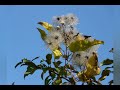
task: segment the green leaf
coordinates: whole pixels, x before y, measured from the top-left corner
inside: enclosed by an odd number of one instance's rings
[[[20,62],[16,64],[15,67],[15,68],[19,65],[23,63],[24,62]]]
[[[43,58],[40,62],[41,63],[45,61]]]
[[[51,75],[52,81],[54,79],[56,75],[55,74],[53,70],[52,72],[50,68],[49,73],[50,77]]]
[[[48,78],[51,76],[47,76],[45,79],[45,85],[49,85],[49,81],[52,80]]]
[[[35,57],[35,58],[31,60],[33,61],[39,58],[40,57]]]
[[[60,68],[55,68],[55,70],[59,73],[60,72]]]
[[[43,79],[43,77],[45,73],[43,71],[41,74],[42,81]]]
[[[47,67],[42,69],[45,74],[49,68]]]
[[[23,61],[21,62],[26,63],[31,62],[31,61],[25,58],[21,60]]]
[[[68,64],[66,64],[66,67],[69,69],[74,70],[74,67],[72,65]]]
[[[75,85],[75,82],[73,78],[69,78],[71,84]]]
[[[106,67],[105,70],[110,69],[108,68],[113,68],[113,66],[109,67]]]
[[[47,54],[46,57],[47,61],[46,59],[47,64],[51,64],[52,54]]]
[[[52,58],[52,54],[47,54],[46,57],[46,59],[51,60]]]
[[[53,63],[56,68],[63,62],[60,61],[56,61],[58,62],[53,62]]]
[[[62,83],[62,79],[61,78],[57,78],[54,82],[53,86],[54,85],[60,85]]]
[[[100,65],[103,66],[104,65],[108,65],[113,64],[113,60],[107,59],[103,61],[103,63],[102,61]]]
[[[44,40],[47,34],[46,35],[45,31],[39,28],[37,28],[41,35],[41,38]]]
[[[27,70],[24,74],[24,80],[25,78],[25,77],[29,75],[30,73],[32,75],[36,70],[38,68],[35,67],[29,66],[28,65]]]

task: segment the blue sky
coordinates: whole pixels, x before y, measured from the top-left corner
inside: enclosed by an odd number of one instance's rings
[[[34,74],[29,76],[24,80],[23,76],[26,69],[26,67],[24,67],[15,69],[14,66],[24,58],[32,59],[37,56],[40,56],[40,58],[45,58],[45,55],[49,52],[46,49],[44,42],[41,40],[40,35],[36,28],[39,27],[43,28],[37,24],[40,21],[46,21],[50,23],[51,23],[52,17],[57,15],[61,15],[69,13],[74,13],[80,20],[80,24],[77,26],[80,32],[87,35],[90,35],[99,40],[102,40],[106,43],[103,45],[101,45],[98,51],[99,60],[100,62],[105,59],[108,58],[113,58],[113,56],[109,51],[113,46],[113,38],[114,26],[116,26],[116,20],[118,23],[118,17],[120,18],[118,15],[115,15],[115,12],[117,12],[119,6],[108,5],[104,6],[100,5],[93,5],[95,6],[89,5],[53,5],[55,6],[49,5],[26,5],[28,6],[22,5],[21,6],[15,5],[8,5],[4,6],[0,6],[0,55],[0,59],[2,63],[0,65],[0,72],[2,72],[1,76],[0,74],[0,80],[1,78],[0,84],[10,84],[15,81],[15,84],[21,84],[32,85],[30,84],[37,85],[42,85],[44,84],[42,80],[40,78],[40,71],[36,71]],[[112,74],[111,76],[104,81],[103,80],[103,84],[105,84],[113,78]]]

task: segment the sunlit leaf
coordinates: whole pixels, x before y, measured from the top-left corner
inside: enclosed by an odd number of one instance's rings
[[[39,28],[37,28],[41,35],[41,38],[44,40],[47,34],[46,34],[44,30],[42,30]]]
[[[103,44],[104,42],[103,41],[95,40],[91,42],[87,40],[77,40],[73,42],[69,45],[69,49],[71,52],[84,51],[91,47],[91,46],[99,44]]]
[[[103,63],[102,61],[100,65],[103,66],[104,65],[108,65],[113,64],[113,60],[107,59],[103,61]]]
[[[60,57],[61,55],[62,57],[62,54],[60,50],[56,49],[57,50],[53,50],[54,57],[55,59],[59,59]]]
[[[39,22],[38,24],[42,25],[43,27],[49,31],[51,31],[53,27],[52,25],[46,22]]]

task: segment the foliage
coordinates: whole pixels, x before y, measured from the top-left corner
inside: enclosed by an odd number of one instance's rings
[[[77,25],[78,21],[77,17],[76,16],[72,14],[69,14],[65,16],[54,17],[54,23],[53,25],[46,22],[41,22],[37,23],[44,27],[47,31],[41,30],[43,29],[37,28],[38,32],[39,31],[41,38],[50,49],[51,51],[52,52],[47,54],[45,59],[42,59],[40,60],[39,57],[35,57],[35,58],[31,60],[25,59],[27,58],[22,59],[22,61],[16,64],[15,68],[18,66],[27,66],[27,69],[25,73],[24,72],[24,77],[25,79],[28,75],[32,75],[37,70],[42,70],[41,77],[42,80],[44,80],[44,84],[47,85],[75,85],[79,82],[81,82],[83,86],[84,84],[91,85],[102,85],[101,81],[105,80],[107,76],[114,72],[110,69],[113,68],[113,60],[107,58],[107,59],[102,61],[100,65],[99,66],[97,50],[100,45],[105,43],[103,41],[94,39],[90,36],[82,35],[83,34],[77,32],[75,26]],[[36,65],[33,61],[37,59],[39,59],[40,61],[41,62]],[[109,85],[112,85],[113,81],[114,80],[108,81]],[[100,79],[99,77],[97,81],[96,79],[96,76],[100,75],[101,74]],[[104,70],[103,70],[100,68],[104,66],[105,67]],[[62,49],[64,48],[60,45],[62,44],[65,48],[65,50]],[[113,50],[111,50],[109,51],[113,53]],[[45,74],[47,75],[45,78]]]

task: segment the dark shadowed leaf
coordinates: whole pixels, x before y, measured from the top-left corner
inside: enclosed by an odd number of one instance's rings
[[[32,75],[35,71],[37,68],[35,67],[29,66],[28,65],[27,70],[24,74],[24,80],[25,78],[25,77],[29,75],[30,73]]]
[[[74,70],[74,67],[72,65],[68,64],[66,64],[66,67],[69,69]]]
[[[46,57],[46,59],[51,60],[52,58],[52,54],[47,54]]]
[[[60,61],[56,61],[58,62],[53,62],[53,63],[56,68],[63,62]]]
[[[35,57],[35,58],[31,60],[33,61],[39,58],[40,57]]]
[[[106,67],[105,70],[112,68],[114,67],[112,66],[110,67]]]
[[[15,85],[15,82],[13,82],[12,85]]]
[[[113,60],[108,59],[104,60],[102,63],[101,61],[101,66],[106,65],[108,65],[113,64]]]
[[[114,49],[113,47],[109,52],[112,52],[113,54]]]
[[[52,81],[54,79],[56,75],[55,75],[54,71],[49,70],[49,76],[50,74]]]
[[[42,81],[43,79],[43,77],[45,73],[43,71],[41,74]]]
[[[52,54],[47,54],[46,56],[46,60],[47,64],[51,64]]]
[[[98,79],[101,81],[105,79],[107,75],[108,77],[111,71],[106,69],[107,70],[103,70],[102,73],[101,77]]]
[[[71,84],[75,85],[75,82],[73,78],[69,78],[69,80],[71,83]]]
[[[52,80],[48,78],[51,76],[47,76],[45,79],[45,85],[49,85],[49,81]]]
[[[16,64],[15,68],[19,65],[23,63],[24,62],[20,62]]]
[[[110,86],[111,85],[113,84],[113,80],[112,80],[108,82]]]

